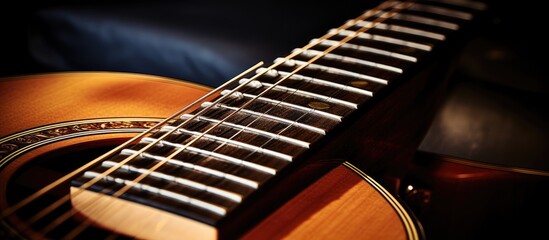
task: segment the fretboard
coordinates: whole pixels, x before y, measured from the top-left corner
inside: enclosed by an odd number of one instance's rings
[[[233,217],[234,209],[243,208],[250,197],[265,191],[263,187],[279,177],[280,173],[305,160],[304,155],[318,148],[317,144],[326,136],[337,134],[334,130],[342,124],[347,124],[349,117],[393,84],[407,80],[424,61],[432,61],[431,56],[472,21],[476,13],[484,9],[484,3],[464,0],[442,0],[410,2],[388,1],[337,28],[329,30],[326,35],[312,40],[305,46],[292,50],[288,56],[275,59],[272,65],[256,69],[254,75],[240,79],[236,87],[222,91],[218,97],[201,103],[200,107],[192,112],[184,114],[111,157],[101,162],[99,166],[89,170],[73,182],[73,187],[86,186],[89,190],[115,195],[120,198],[214,226]],[[94,184],[89,187],[85,184],[93,180]],[[120,189],[125,190],[117,195]]]

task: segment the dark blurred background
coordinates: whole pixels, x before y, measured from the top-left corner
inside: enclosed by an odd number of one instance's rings
[[[430,239],[472,239],[529,237],[541,233],[549,223],[546,217],[549,168],[549,133],[547,105],[549,86],[546,72],[548,47],[541,7],[535,7],[533,0],[521,1],[488,1],[490,8],[485,19],[460,53],[445,99],[418,149],[415,161],[416,165],[394,190],[407,204],[421,221]],[[0,42],[0,73],[2,77],[61,71],[119,71],[145,73],[193,81],[210,86],[216,86],[261,60],[270,63],[275,57],[287,55],[294,47],[304,46],[311,38],[322,36],[329,28],[340,26],[347,19],[353,18],[379,1],[338,1],[337,5],[320,3],[313,1],[276,1],[250,2],[246,4],[220,1],[77,1],[44,1],[36,3],[3,7],[0,25],[3,32]]]
[[[178,1],[171,0],[149,1],[89,1],[54,1],[28,6],[14,6],[4,10],[14,14],[3,16],[2,26],[10,36],[2,39],[2,50],[6,56],[2,60],[1,75],[14,75],[35,72],[86,70],[126,71],[153,74],[203,83],[215,87],[259,61],[271,62],[274,58],[287,55],[293,48],[305,45],[312,38],[321,36],[330,28],[339,26],[352,16],[357,16],[369,7],[375,6],[378,1],[343,1],[339,4],[319,4],[314,1],[241,1],[237,4],[231,2],[212,0],[198,1],[194,0]]]

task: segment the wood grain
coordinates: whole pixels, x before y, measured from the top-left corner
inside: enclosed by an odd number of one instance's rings
[[[57,122],[61,119],[65,121],[96,118],[121,117],[125,116],[138,117],[154,117],[165,118],[207,93],[210,89],[199,85],[162,77],[129,73],[81,72],[44,74],[6,78],[0,81],[0,111],[2,115],[2,125],[0,129],[0,136],[43,125]]]
[[[373,187],[372,182],[368,182],[350,169],[342,165],[326,175],[275,212],[242,238],[245,239],[305,239],[314,236],[315,239],[351,239],[355,238],[368,239],[416,239],[421,235],[414,226],[406,226],[403,221],[405,216],[399,215],[398,208],[402,207],[385,196],[377,189]]]
[[[170,115],[207,92],[207,88],[183,82],[152,76],[122,73],[82,73],[61,73],[9,78],[0,81],[2,91],[0,108],[3,124],[0,130],[2,136],[39,126],[62,122],[93,118],[136,117],[164,117]],[[398,202],[372,181],[366,181],[364,177],[344,166],[339,166],[292,199],[259,224],[251,229],[244,239],[273,238],[301,239],[306,237],[338,239],[345,238],[403,239],[417,239],[419,234],[416,226],[408,221],[410,217]],[[65,151],[71,151],[71,147],[83,147],[88,148],[92,145],[102,146],[118,142],[132,134],[109,134],[69,139],[36,149],[13,161],[12,165],[2,169],[0,181],[2,199],[6,200],[9,193],[5,184],[15,171],[33,158],[53,152],[58,155]],[[2,200],[4,208],[7,203]]]

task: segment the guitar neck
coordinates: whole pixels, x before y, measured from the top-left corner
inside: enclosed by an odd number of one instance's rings
[[[250,225],[250,219],[258,219],[339,162],[327,162],[317,165],[319,157],[310,157],[325,148],[327,139],[340,134],[339,128],[352,124],[356,117],[366,114],[371,107],[404,82],[409,81],[439,54],[443,54],[453,39],[457,37],[485,7],[482,3],[462,0],[410,2],[387,1],[338,27],[330,30],[326,35],[312,40],[305,46],[295,49],[287,56],[276,59],[271,66],[256,69],[255,74],[239,80],[238,84],[221,92],[219,96],[204,102],[195,110],[177,117],[109,157],[99,160],[98,166],[88,170],[73,182],[73,192],[89,191],[119,198],[210,226],[231,235],[235,225]],[[75,205],[77,210],[95,221],[100,222],[104,219]]]

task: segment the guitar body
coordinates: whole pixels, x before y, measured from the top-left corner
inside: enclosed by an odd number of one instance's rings
[[[0,81],[0,110],[3,124],[0,128],[0,205],[3,212],[31,194],[101,154],[152,126],[207,93],[210,89],[197,85],[155,76],[125,73],[61,73],[7,78]],[[419,239],[422,234],[419,225],[403,206],[380,185],[348,163],[344,163],[332,170],[244,234],[245,239],[283,238],[300,239],[305,238],[324,239],[342,238],[381,239]],[[0,237],[4,239],[13,237],[32,238],[33,231],[20,222],[16,214],[1,219],[2,227]],[[68,195],[69,187],[67,182],[54,189],[52,195]],[[31,212],[20,214],[35,214]]]

